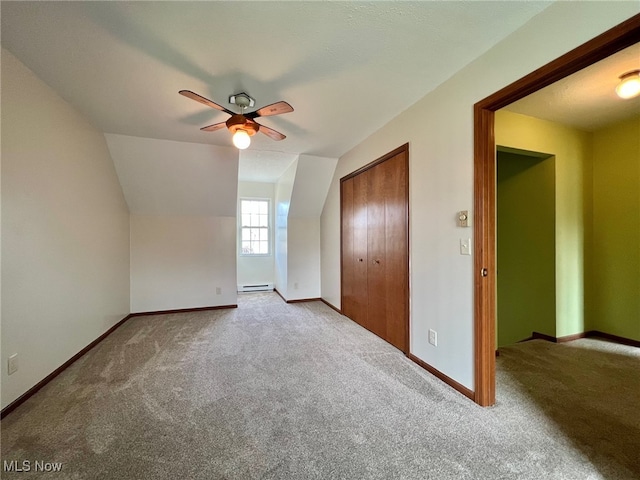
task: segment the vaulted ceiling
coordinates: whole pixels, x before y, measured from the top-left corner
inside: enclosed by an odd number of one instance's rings
[[[1,2],[2,44],[101,130],[106,133],[196,143],[230,146],[230,135],[225,129],[212,133],[200,132],[199,127],[226,120],[225,114],[178,95],[180,89],[191,89],[227,107],[229,94],[245,91],[256,99],[256,108],[283,99],[295,107],[294,113],[261,119],[264,124],[285,134],[289,138],[277,143],[259,134],[250,148],[254,150],[337,157],[343,154],[550,4],[550,2],[449,2],[242,2],[49,2]]]

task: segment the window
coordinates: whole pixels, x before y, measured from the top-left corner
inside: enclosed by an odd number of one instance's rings
[[[269,200],[241,199],[240,205],[241,223],[240,227],[241,249],[241,255],[266,255],[270,254],[270,237]]]

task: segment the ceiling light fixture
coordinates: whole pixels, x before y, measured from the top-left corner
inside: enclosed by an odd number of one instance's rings
[[[634,97],[640,95],[640,70],[635,70],[626,73],[619,77],[620,78],[620,82],[616,88],[616,92],[618,96],[624,99],[629,99]]]
[[[251,142],[251,139],[249,135],[245,130],[241,129],[237,129],[232,138],[233,143],[238,149],[243,150],[249,147]]]

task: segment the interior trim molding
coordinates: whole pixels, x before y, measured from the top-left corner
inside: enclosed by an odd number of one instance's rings
[[[471,390],[466,387],[438,370],[427,363],[410,353],[406,354],[406,356],[415,363],[426,370],[433,375],[451,387],[471,400],[475,402],[475,393]]]
[[[598,337],[617,343],[621,344],[635,347],[640,348],[640,340],[636,340],[607,333],[595,330],[586,332],[586,337]]]
[[[338,313],[342,315],[342,314],[341,310],[323,298],[320,298],[320,301]]]
[[[156,311],[138,312],[129,314],[131,317],[144,316],[159,315],[180,313],[184,313],[204,311],[224,309],[231,309],[239,307],[237,304],[230,304],[228,305],[199,307],[179,309],[164,310]]]
[[[135,315],[129,314],[111,327],[105,332],[48,375],[0,411],[0,419],[2,419],[22,404],[71,365],[94,347],[108,336],[114,331],[128,320]]]
[[[489,406],[495,404],[495,347],[496,295],[496,199],[494,112],[518,100],[640,41],[640,13],[565,54],[480,101],[474,105],[474,266],[474,340],[475,402],[482,406]]]
[[[323,299],[319,297],[313,298],[296,299],[288,300],[275,288],[274,287],[274,292],[278,294],[284,302],[288,304],[299,303],[318,301],[322,301],[325,303]]]
[[[318,297],[314,298],[296,299],[289,300],[286,300],[286,303],[290,304],[295,303],[302,303],[309,302],[318,301],[322,300]]]
[[[277,293],[284,302],[287,303],[287,301],[283,295],[279,292],[277,288],[274,287],[274,292]]]
[[[527,341],[535,339],[540,339],[556,343],[564,343],[583,338],[600,338],[608,340],[615,343],[636,347],[640,348],[640,341],[603,332],[596,330],[591,330],[582,332],[575,334],[559,337],[555,337],[537,332],[532,332],[532,336],[530,338],[522,341]]]

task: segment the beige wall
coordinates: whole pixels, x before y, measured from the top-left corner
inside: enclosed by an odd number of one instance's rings
[[[237,303],[236,284],[236,217],[171,216],[131,215],[131,313],[216,306],[233,305]]]
[[[521,28],[463,69],[339,159],[321,219],[322,297],[334,305],[340,306],[340,237],[339,178],[407,142],[410,146],[410,309],[411,313],[410,352],[468,388],[474,389],[473,334],[473,282],[472,257],[459,255],[459,239],[472,237],[472,230],[456,227],[456,211],[473,209],[473,104],[637,13],[636,4],[620,2],[581,3],[578,14],[573,2],[556,2],[546,9]],[[428,344],[428,329],[438,331],[438,347]],[[564,208],[576,209],[572,203]],[[565,308],[575,308],[572,302]]]
[[[103,135],[11,54],[2,49],[2,198],[2,404],[3,408],[45,377],[129,313],[129,212]],[[14,353],[18,354],[19,370],[11,376],[7,376],[7,358]]]

